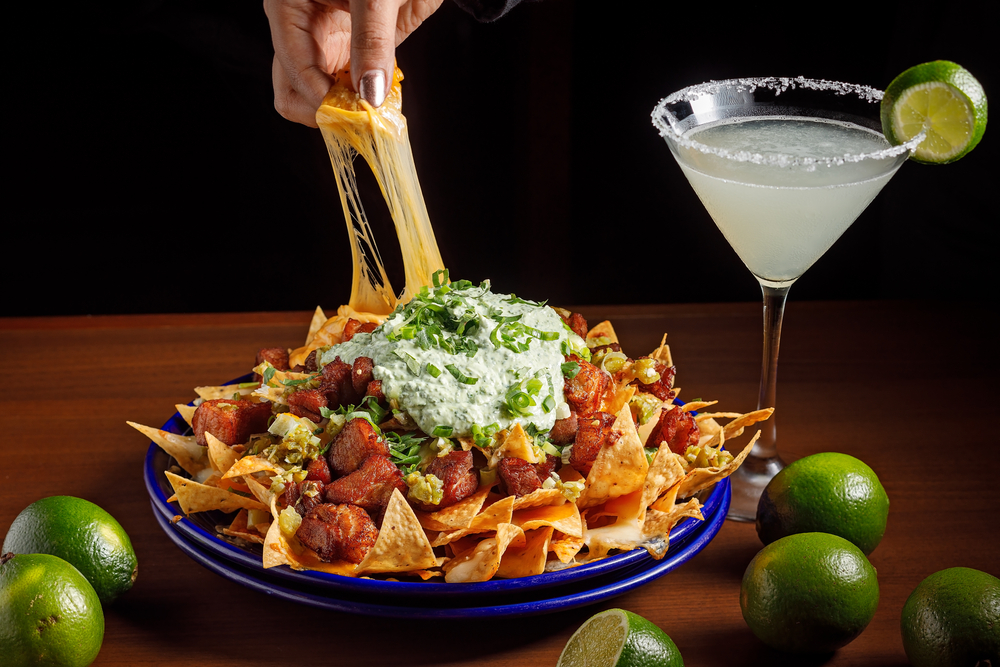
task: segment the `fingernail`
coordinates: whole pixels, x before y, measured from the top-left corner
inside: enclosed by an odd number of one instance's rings
[[[380,70],[370,70],[362,75],[359,84],[359,91],[360,97],[376,108],[381,106],[384,101],[386,93],[385,88],[385,74]]]

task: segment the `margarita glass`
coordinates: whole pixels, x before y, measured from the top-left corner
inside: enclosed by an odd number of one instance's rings
[[[923,138],[923,133],[906,144],[891,147],[881,132],[880,107],[882,92],[870,87],[801,78],[738,79],[711,82],[683,89],[662,100],[652,113],[653,121],[688,180],[723,234],[762,287],[764,311],[764,348],[758,408],[775,407],[776,372],[783,310],[789,288],[840,236],[875,197]],[[775,415],[761,425],[761,434],[741,467],[732,476],[732,501],[728,518],[753,522],[762,490],[784,464],[777,451]]]

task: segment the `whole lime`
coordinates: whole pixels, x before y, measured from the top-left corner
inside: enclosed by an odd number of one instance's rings
[[[78,570],[61,558],[46,554],[5,555],[0,558],[0,653],[6,666],[21,667],[40,665],[50,666],[83,667],[92,663],[100,651],[104,633],[104,618],[101,604],[94,589]]]
[[[906,601],[901,615],[901,631],[906,654],[913,667],[927,667],[986,664],[1000,665],[1000,579],[987,573],[970,568],[956,567],[934,573],[920,583]]]
[[[873,470],[857,458],[841,453],[828,452],[816,454],[797,460],[779,472],[767,485],[758,503],[756,526],[759,537],[765,545],[788,535],[807,532],[823,532],[838,535],[852,542],[867,555],[877,547],[885,532],[889,506],[889,499],[879,479]]]
[[[782,538],[763,548],[748,565],[742,581],[740,600],[743,616],[753,633],[766,644],[779,650],[791,652],[829,652],[849,643],[865,629],[875,614],[879,599],[879,589],[876,572],[862,552],[852,543],[840,537],[825,533],[801,533]]]
[[[677,647],[668,635],[656,625],[644,617],[624,609],[610,609],[591,616],[569,639],[560,656],[557,667],[683,667],[683,660]]]
[[[94,503],[72,496],[53,496],[36,501],[23,510],[14,520],[3,543],[2,553],[12,552],[18,554],[46,553],[60,557],[73,565],[89,580],[103,603],[109,603],[131,588],[137,575],[138,568],[136,556],[127,533],[113,517]]]

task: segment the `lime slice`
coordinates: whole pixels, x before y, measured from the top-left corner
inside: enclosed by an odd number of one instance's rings
[[[942,164],[958,160],[972,150],[984,135],[987,119],[987,100],[981,85],[966,69],[950,61],[935,61],[910,68],[894,79],[886,90],[881,107],[881,120],[885,137],[896,146],[916,137],[922,131],[926,131],[926,137],[917,147],[912,157],[915,161],[933,164]]]
[[[657,626],[641,616],[622,609],[610,609],[592,616],[571,636],[560,657],[556,667],[683,667],[683,659],[674,642]]]

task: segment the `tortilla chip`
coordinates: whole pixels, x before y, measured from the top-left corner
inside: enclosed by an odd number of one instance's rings
[[[225,512],[232,512],[242,508],[247,509],[262,509],[267,511],[268,507],[257,500],[233,493],[228,490],[202,484],[167,471],[165,474],[173,489],[183,512],[188,515],[194,512],[217,510]]]
[[[653,503],[649,507],[649,509],[665,513],[669,513],[672,509],[676,502],[677,496],[681,486],[683,479],[671,487]]]
[[[248,475],[243,478],[250,493],[265,505],[271,505],[275,496],[270,489],[270,485],[266,486],[259,481],[254,477]]]
[[[248,476],[258,472],[269,472],[279,474],[283,473],[284,469],[262,457],[252,455],[243,457],[233,464],[224,474],[222,478],[231,478],[241,476]]]
[[[430,543],[435,547],[451,544],[462,538],[472,534],[497,531],[499,524],[510,523],[512,519],[515,496],[507,496],[485,507],[472,520],[466,528],[450,531],[444,531],[437,534]]]
[[[701,490],[707,488],[736,471],[750,452],[754,444],[760,435],[759,430],[744,449],[732,460],[726,465],[721,467],[695,468],[689,471],[681,483],[678,494],[679,498],[687,498]]]
[[[704,517],[701,511],[701,503],[693,498],[683,503],[675,505],[667,512],[649,509],[643,529],[643,536],[646,540],[656,537],[668,537],[673,527],[683,519],[688,517],[703,521]]]
[[[677,406],[684,412],[693,412],[702,410],[706,407],[717,404],[719,401],[690,401],[682,405]],[[732,417],[742,416],[741,413],[725,413]],[[705,416],[703,415],[699,415],[695,417],[696,420]]]
[[[532,445],[532,440],[526,433],[520,423],[515,423],[501,445],[495,449],[490,459],[490,468],[496,467],[502,458],[515,457],[536,465],[539,461]]]
[[[669,366],[674,366],[672,359],[669,346],[666,343],[667,335],[665,332],[657,349],[652,352],[649,356],[654,359],[659,360],[665,363]]]
[[[611,414],[618,414],[622,408],[628,405],[637,390],[636,386],[630,384],[622,386],[612,384],[605,393],[602,407],[602,411]]]
[[[606,337],[610,342],[615,343],[620,342],[610,321],[603,321],[596,325],[589,330],[586,337],[588,339]]]
[[[513,515],[512,522],[527,531],[547,526],[551,527],[569,536],[578,537],[583,537],[583,524],[579,509],[574,503],[563,503],[561,504],[516,510]]]
[[[306,345],[310,342],[323,325],[328,319],[321,307],[317,306],[311,319],[306,339]],[[293,367],[298,364],[289,364]]]
[[[502,555],[499,568],[494,576],[501,578],[514,578],[538,575],[544,573],[548,554],[548,546],[554,529],[550,527],[545,527],[538,530],[525,531],[525,546],[509,546]]]
[[[586,486],[576,504],[581,508],[592,507],[613,498],[628,494],[643,486],[648,469],[648,465],[644,449],[637,432],[630,411],[626,405],[618,414],[612,426],[612,431],[621,435],[611,446],[602,447],[586,479]]]
[[[514,511],[526,508],[562,504],[566,502],[566,498],[558,488],[544,489],[546,488],[540,488],[524,496],[516,497],[513,504]],[[571,481],[565,479],[562,481]]]
[[[234,537],[238,537],[247,541],[264,544],[264,536],[248,526],[247,521],[248,513],[246,509],[243,509],[238,512],[236,517],[228,527],[222,529],[223,534]]]
[[[559,561],[565,564],[571,562],[581,550],[585,544],[584,538],[555,534],[554,538],[550,540],[549,547],[550,551],[555,554]]]
[[[251,395],[257,386],[255,383],[246,383],[247,386],[237,384],[218,386],[207,386],[195,387],[195,391],[199,397],[205,400],[220,399],[233,399],[237,394],[241,399]]]
[[[647,507],[654,503],[664,492],[674,486],[684,478],[686,471],[678,456],[670,448],[668,443],[664,442],[660,446],[648,471],[644,483],[642,499],[642,507]]]
[[[407,572],[437,567],[437,560],[432,547],[413,510],[398,488],[394,490],[386,508],[377,540],[357,567],[356,573]]]
[[[643,489],[639,488],[630,493],[610,500],[604,504],[604,509],[594,517],[613,515],[617,517],[615,521],[597,528],[588,528],[585,532],[584,538],[589,551],[589,559],[596,559],[606,557],[611,549],[629,550],[634,549],[643,539],[643,530],[646,508],[642,503]]]
[[[211,433],[206,431],[205,435],[208,446],[208,456],[212,469],[221,475],[225,473],[235,464],[239,457],[236,451]]]
[[[415,513],[422,527],[428,530],[437,531],[450,531],[469,527],[475,516],[481,511],[483,504],[489,494],[491,486],[486,485],[480,485],[479,489],[472,495],[454,504],[437,511],[431,512],[416,511]]]
[[[177,412],[185,421],[189,426],[193,426],[193,416],[197,408],[197,406],[182,404],[175,404],[175,408]]]
[[[462,583],[488,581],[495,575],[499,568],[504,552],[511,546],[523,546],[526,542],[524,533],[520,528],[509,523],[501,523],[497,529],[496,536],[482,540],[472,549],[461,554],[444,564],[445,581],[451,583]]]
[[[388,316],[356,311],[348,305],[343,305],[338,308],[337,315],[324,320],[315,330],[313,328],[318,319],[325,316],[318,307],[314,315],[306,342],[303,346],[292,351],[289,357],[289,363],[291,367],[303,364],[310,352],[324,346],[342,343],[344,327],[349,319],[355,319],[363,323],[372,322],[380,325]]]
[[[197,444],[194,436],[183,436],[139,424],[131,421],[125,422],[148,437],[169,455],[175,459],[180,467],[193,476],[197,476],[204,471],[211,470],[206,448]]]

